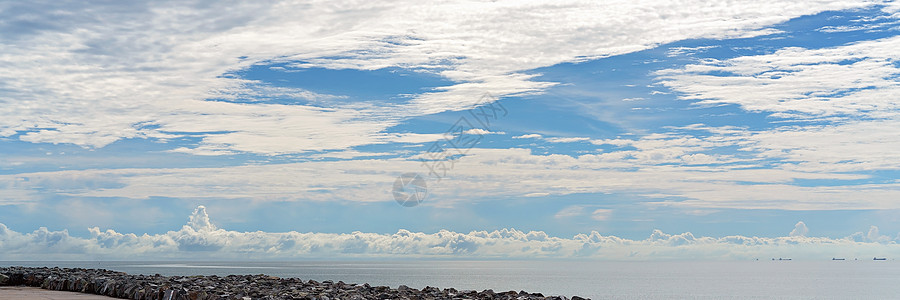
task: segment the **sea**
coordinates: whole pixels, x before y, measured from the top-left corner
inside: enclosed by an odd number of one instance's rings
[[[409,260],[349,261],[274,261],[234,262],[136,261],[12,261],[0,262],[0,266],[33,266],[99,268],[126,272],[131,274],[196,275],[265,274],[286,278],[295,277],[307,280],[343,282],[397,287],[403,285],[419,289],[429,286],[462,290],[524,291],[546,295],[576,296],[597,299],[900,299],[900,262],[895,260],[877,261],[860,259],[840,261],[773,261],[769,260],[745,261],[512,261]]]

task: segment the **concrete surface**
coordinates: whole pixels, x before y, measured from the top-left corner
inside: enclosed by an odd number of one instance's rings
[[[112,297],[90,294],[86,294],[74,292],[46,290],[34,287],[4,286],[0,288],[0,300],[43,300],[47,299],[52,300],[104,300],[117,299]]]

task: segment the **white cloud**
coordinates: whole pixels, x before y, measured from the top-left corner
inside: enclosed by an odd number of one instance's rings
[[[484,135],[495,134],[500,135],[507,134],[504,132],[494,132],[487,130],[486,130],[479,128],[475,128],[464,131],[464,134],[477,135]]]
[[[548,138],[544,138],[547,142],[556,143],[567,143],[578,142],[589,141],[590,139],[591,138],[583,137],[546,137]]]
[[[189,218],[188,226],[196,231],[213,231],[217,228],[211,223],[208,215],[205,206],[198,206],[193,213]]]
[[[713,49],[720,46],[699,46],[697,47],[671,47],[666,53],[667,57],[688,56],[692,56],[698,53],[706,52],[706,50]]]
[[[263,259],[327,257],[415,257],[554,258],[589,257],[603,259],[634,260],[659,259],[745,259],[790,256],[800,259],[814,260],[840,256],[871,257],[897,252],[899,246],[894,242],[881,237],[868,241],[854,241],[852,237],[840,239],[797,236],[768,238],[739,236],[713,237],[698,237],[688,232],[680,234],[668,234],[655,229],[647,239],[635,240],[603,235],[595,231],[568,238],[554,237],[540,231],[525,232],[513,229],[460,233],[443,230],[431,234],[400,230],[394,234],[383,234],[358,232],[337,234],[288,232],[280,233],[230,231],[213,227],[204,208],[200,207],[191,215],[189,224],[176,231],[170,231],[163,234],[146,234],[120,233],[111,229],[103,231],[96,227],[89,229],[90,236],[85,238],[71,236],[67,231],[50,231],[44,227],[29,233],[18,233],[0,223],[0,249],[8,259],[82,259],[99,255],[111,259],[164,259],[168,258]]]
[[[842,172],[884,170],[897,170],[896,162],[900,157],[900,153],[894,150],[900,148],[900,136],[893,134],[900,124],[900,118],[887,120],[853,121],[833,125],[778,128],[778,129],[750,134],[746,138],[745,149],[759,153],[761,157],[779,158],[793,163],[784,167],[800,170],[815,172]]]
[[[548,142],[555,143],[569,143],[576,142],[589,141],[591,138],[583,137],[545,137],[539,134],[525,134],[518,136],[513,136],[512,139],[540,139]]]
[[[524,197],[542,197],[550,195],[550,193],[538,192],[536,193],[529,193],[522,196]]]
[[[511,137],[514,139],[538,139],[542,138],[542,135],[538,134],[527,134],[518,136]]]
[[[883,243],[888,242],[890,241],[890,237],[886,236],[880,234],[877,226],[871,226],[866,236],[868,241],[873,242],[878,242]]]
[[[797,123],[763,131],[742,130],[719,133],[719,143],[732,143],[740,149],[761,159],[779,160],[781,168],[811,172],[846,172],[880,170],[894,170],[900,154],[893,150],[900,147],[900,137],[893,133],[900,124],[900,106],[893,100],[900,91],[900,68],[894,63],[900,56],[894,49],[900,48],[900,36],[820,49],[786,48],[767,55],[744,56],[726,60],[709,59],[678,69],[663,70],[657,73],[663,84],[681,93],[681,98],[708,105],[727,103],[736,104],[745,110],[766,112],[777,118]],[[806,125],[805,120],[824,121],[827,125]]]
[[[551,4],[521,1],[420,3],[342,3],[170,2],[141,4],[112,2],[103,4],[14,2],[0,14],[0,32],[10,33],[0,37],[0,105],[0,136],[11,136],[22,132],[21,140],[38,143],[69,143],[89,147],[102,147],[121,139],[143,138],[160,139],[194,136],[203,139],[198,145],[176,150],[180,152],[209,155],[239,152],[274,154],[343,149],[360,145],[393,142],[399,137],[384,132],[405,118],[466,108],[486,90],[500,97],[540,92],[554,83],[533,81],[534,76],[522,72],[540,67],[636,51],[664,43],[691,38],[741,37],[772,33],[765,27],[796,17],[824,11],[863,7],[872,3],[835,1],[772,1],[736,3],[633,1],[606,2],[572,1]],[[332,101],[341,95],[325,95],[303,90],[286,90],[253,81],[223,75],[264,63],[288,63],[288,68],[305,67],[370,70],[393,67],[434,72],[455,84],[417,95],[407,105],[370,104],[342,104]],[[255,101],[239,104],[205,100],[211,98],[245,98],[258,100],[275,96],[315,102],[320,106],[274,104]]]
[[[657,139],[630,141],[642,150],[579,155],[534,155],[527,149],[470,149],[467,155],[452,161],[453,167],[437,185],[429,185],[429,199],[421,205],[447,205],[472,199],[586,193],[625,193],[653,198],[661,205],[674,205],[691,207],[808,210],[900,208],[900,182],[819,186],[798,186],[792,184],[799,179],[840,181],[867,179],[869,175],[838,172],[808,172],[783,168],[757,168],[755,159],[718,161],[708,165],[674,165],[667,163],[693,153],[691,149],[703,149],[704,140],[677,137],[671,142]],[[362,159],[351,161],[322,161],[212,168],[81,170],[0,175],[4,195],[20,195],[4,201],[33,203],[52,196],[145,199],[149,197],[166,197],[184,199],[251,199],[257,201],[392,201],[389,191],[396,176],[408,172],[428,173],[428,169],[416,160],[394,159]],[[684,154],[661,152],[657,148],[680,148]],[[430,175],[429,182],[437,182]]]
[[[383,152],[363,152],[352,150],[348,150],[342,151],[329,152],[318,154],[308,155],[307,157],[314,159],[328,158],[349,159],[353,159],[365,157],[385,156],[389,156],[394,155],[393,153]]]
[[[900,93],[900,84],[896,79],[900,72],[900,67],[894,64],[900,57],[895,49],[900,48],[900,36],[870,41],[865,41],[837,47],[818,49],[786,48],[767,55],[745,56],[724,60],[709,59],[678,69],[663,70],[658,72],[663,85],[681,93],[681,99],[697,100],[699,104],[736,104],[749,111],[764,111],[780,117],[803,118],[837,117],[848,115],[855,117],[882,118],[897,117],[898,107],[892,96]]]
[[[794,237],[804,237],[808,234],[809,230],[807,227],[804,222],[800,221],[796,223],[794,229],[790,232],[789,236]]]
[[[876,29],[880,29],[885,27],[889,25],[896,25],[896,22],[889,23],[873,24],[853,25],[833,26],[825,26],[816,30],[827,33],[834,33],[845,32],[860,31],[864,30],[869,31]]]
[[[578,205],[574,205],[572,206],[568,206],[562,209],[554,215],[555,218],[560,219],[568,219],[584,215],[584,206]]]
[[[880,229],[876,226],[871,226],[867,232],[857,232],[846,238],[857,242],[884,243],[892,243],[891,237],[880,234]],[[893,241],[894,242],[900,241],[900,234],[898,234],[898,238]]]
[[[567,220],[583,218],[589,218],[596,221],[606,221],[612,214],[612,209],[594,208],[598,205],[571,205],[562,209],[554,215],[554,218],[561,220]]]
[[[608,220],[612,213],[612,209],[595,209],[591,214],[591,219],[599,221],[604,221]]]

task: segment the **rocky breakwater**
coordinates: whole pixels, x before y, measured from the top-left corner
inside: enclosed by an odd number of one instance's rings
[[[402,285],[395,289],[385,286],[371,286],[367,284],[347,284],[342,282],[303,280],[296,278],[281,278],[263,275],[193,276],[130,275],[126,273],[100,269],[57,268],[0,267],[0,285],[10,285],[40,287],[44,289],[97,294],[126,299],[183,300],[228,299],[380,299],[555,299],[563,300],[568,298],[555,296],[546,297],[538,293],[515,292],[471,291],[461,291],[451,288],[443,289],[428,287],[418,290]],[[576,296],[572,300],[584,299]]]

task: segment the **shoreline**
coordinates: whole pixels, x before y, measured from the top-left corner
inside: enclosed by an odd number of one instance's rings
[[[43,289],[38,287],[20,286],[0,286],[0,300],[107,300],[118,299],[109,296],[93,294],[65,291],[58,291]]]
[[[193,300],[222,299],[366,299],[517,299],[576,300],[587,299],[582,297],[546,296],[539,293],[533,293],[509,291],[505,292],[461,290],[451,288],[440,289],[433,287],[426,287],[420,290],[401,285],[396,288],[384,286],[371,286],[367,284],[348,284],[343,282],[304,280],[297,278],[282,278],[261,274],[257,275],[195,276],[132,275],[122,272],[100,269],[41,267],[14,267],[0,267],[0,286],[28,286],[51,290],[76,292],[101,295],[125,299],[159,299],[170,300],[189,299]]]

